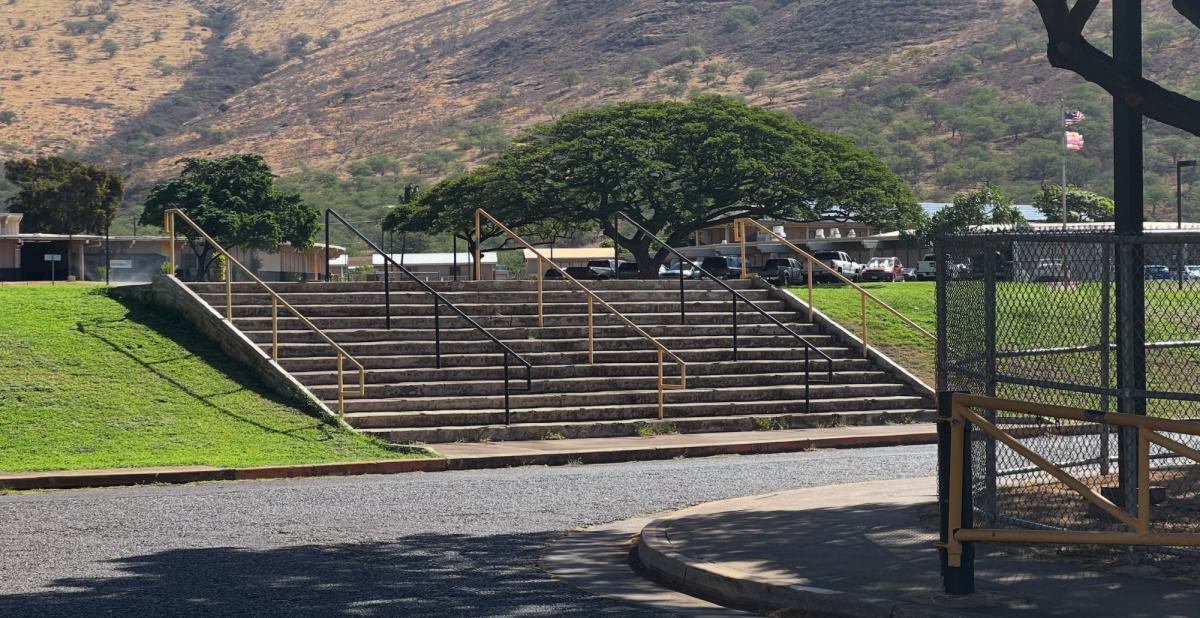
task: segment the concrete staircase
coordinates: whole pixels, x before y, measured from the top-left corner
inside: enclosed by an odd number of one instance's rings
[[[442,369],[434,368],[433,298],[410,283],[392,283],[392,330],[385,330],[382,283],[279,283],[272,288],[367,367],[367,397],[346,399],[346,421],[357,429],[396,442],[444,443],[458,441],[523,440],[781,429],[932,421],[931,402],[823,332],[749,281],[729,281],[730,285],[834,358],[834,383],[827,384],[826,362],[814,356],[811,411],[805,412],[803,347],[743,304],[738,308],[740,360],[733,361],[730,294],[707,281],[686,282],[687,324],[680,325],[678,281],[592,281],[592,290],[688,363],[688,389],[665,393],[665,420],[657,420],[657,353],[653,346],[596,305],[595,364],[587,364],[587,296],[566,282],[545,282],[545,328],[538,328],[536,283],[517,281],[432,283],[440,293],[533,365],[532,393],[511,393],[512,425],[504,426],[503,357],[498,347],[444,307],[441,318]],[[330,348],[296,319],[281,312],[279,363],[320,398],[336,407],[336,358]],[[271,337],[270,297],[253,283],[234,283],[234,324],[269,354]],[[224,283],[187,284],[217,311],[224,312]],[[524,366],[511,364],[512,387],[524,387]],[[666,364],[668,373],[678,375],[674,363]]]

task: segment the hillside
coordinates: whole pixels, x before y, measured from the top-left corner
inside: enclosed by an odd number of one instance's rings
[[[173,173],[176,158],[244,152],[263,153],[292,188],[318,205],[339,207],[355,221],[375,221],[407,182],[432,182],[476,165],[507,144],[523,128],[573,109],[627,100],[684,99],[697,92],[717,92],[790,113],[879,153],[926,200],[946,200],[955,192],[995,181],[1023,202],[1058,174],[1057,120],[1062,99],[1089,116],[1078,128],[1088,145],[1070,158],[1070,181],[1103,193],[1111,191],[1108,96],[1046,63],[1040,20],[1028,0],[958,1],[776,0],[418,0],[386,5],[357,0],[128,0],[110,7],[121,14],[105,31],[132,37],[136,29],[162,28],[169,34],[162,42],[124,43],[112,59],[84,60],[103,41],[76,42],[81,57],[67,62],[48,39],[28,49],[14,44],[15,25],[1,25],[0,59],[41,58],[64,99],[102,99],[107,106],[69,120],[70,106],[9,85],[0,109],[13,109],[21,119],[11,126],[0,125],[0,140],[11,156],[62,152],[118,166],[131,174],[131,213],[148,185]],[[1198,31],[1172,11],[1167,0],[1148,0],[1146,73],[1186,92],[1198,87],[1192,59]],[[1166,216],[1173,161],[1194,152],[1191,138],[1150,122],[1147,205],[1154,216]],[[1,7],[3,15],[62,35],[64,23],[81,19],[63,2],[24,0]],[[105,70],[105,79],[137,89],[107,87],[106,97],[87,97],[91,76]],[[1090,26],[1101,47],[1110,18],[1103,7]],[[177,71],[167,77],[152,69],[165,63]],[[765,85],[746,84],[750,79],[766,74]],[[170,46],[176,53],[156,62]]]

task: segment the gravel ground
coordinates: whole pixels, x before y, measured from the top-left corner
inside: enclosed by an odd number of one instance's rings
[[[812,486],[933,475],[936,448],[921,446],[555,468],[539,468],[118,489],[0,496],[0,617],[286,616],[300,618],[338,616],[468,617],[497,616],[665,616],[658,612],[595,597],[553,579],[538,568],[538,557],[547,544],[572,529],[709,501]]]

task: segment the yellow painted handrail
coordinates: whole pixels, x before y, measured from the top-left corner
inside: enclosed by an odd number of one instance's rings
[[[1150,443],[1200,463],[1200,452],[1165,436],[1161,432],[1200,436],[1200,423],[1117,413],[1106,413],[1078,408],[1040,404],[958,393],[953,395],[951,418],[941,419],[951,424],[951,453],[949,486],[948,540],[944,545],[951,568],[961,566],[962,543],[970,541],[994,542],[1167,546],[1200,546],[1200,533],[1155,533],[1150,531]],[[1025,458],[1128,527],[1132,532],[1037,530],[963,529],[963,473],[964,449],[971,447],[966,442],[965,428],[969,422]],[[1074,421],[1089,422],[1136,429],[1138,434],[1138,480],[1137,517],[1132,515],[1027,447],[970,408],[1003,411]]]
[[[170,240],[170,273],[173,277],[176,271],[175,260],[175,217],[180,217],[189,225],[219,254],[225,257],[226,307],[225,319],[232,327],[232,265],[236,265],[250,278],[269,293],[272,299],[272,360],[278,364],[278,305],[281,304],[305,325],[336,350],[337,356],[338,386],[338,417],[344,416],[344,396],[358,397],[365,396],[365,370],[364,366],[300,313],[245,266],[240,263],[179,209],[167,209],[164,214],[164,230]],[[359,371],[359,391],[344,391],[344,381],[343,358],[350,361]]]
[[[861,297],[863,356],[867,357],[868,345],[868,330],[866,317],[867,307],[866,301],[869,299],[901,320],[927,338],[936,343],[937,337],[926,330],[835,270],[826,265],[773,231],[751,219],[744,218],[735,220],[734,225],[735,242],[740,242],[742,263],[745,264],[746,246],[746,237],[744,226],[749,224],[770,235],[799,255],[807,259],[807,265],[809,321],[813,321],[813,267],[814,263],[860,292]],[[742,279],[749,276],[748,269],[742,268]]]
[[[538,316],[539,328],[544,327],[543,288],[543,260],[547,263],[563,277],[584,292],[588,298],[588,342],[589,364],[594,363],[594,345],[593,302],[597,303],[655,346],[658,351],[658,419],[664,419],[663,404],[664,390],[680,390],[686,388],[686,363],[654,338],[601,299],[589,289],[570,275],[535,248],[506,227],[485,211],[478,208],[475,214],[476,233],[475,238],[475,280],[481,280],[480,256],[480,232],[481,216],[486,218],[503,232],[538,256]],[[680,384],[666,384],[663,371],[664,354],[680,366]]]

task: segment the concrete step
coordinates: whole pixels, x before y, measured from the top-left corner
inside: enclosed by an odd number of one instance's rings
[[[269,283],[271,289],[277,293],[321,293],[382,292],[385,285],[381,282],[347,282]],[[533,281],[447,281],[443,282],[429,282],[428,286],[441,293],[457,292],[520,291],[536,291],[538,285]],[[599,292],[613,290],[678,290],[681,283],[677,280],[657,280],[651,281],[621,280],[600,282],[596,281],[583,282],[589,289]],[[226,283],[186,283],[188,287],[198,293],[224,294]],[[543,282],[543,291],[578,290],[571,282],[550,280]],[[687,280],[684,284],[685,289],[717,290],[721,287],[709,280]],[[261,286],[252,282],[234,282],[231,287],[234,293],[254,293],[262,290]],[[423,289],[414,283],[394,280],[388,285],[392,291],[416,291]],[[741,290],[753,289],[752,280],[731,279],[723,282],[731,288]]]
[[[503,366],[440,368],[371,369],[365,373],[369,384],[399,383],[415,384],[466,381],[499,383],[503,378]],[[612,378],[657,376],[657,363],[599,363],[597,364],[545,365],[533,366],[533,380],[553,380],[573,378]],[[732,361],[689,364],[687,369],[689,380],[708,375],[747,375],[803,372],[804,361],[782,361],[761,360],[757,361]],[[881,382],[887,373],[874,371],[870,361],[860,358],[847,358],[835,360],[835,382],[844,374],[879,375]],[[303,384],[317,385],[336,384],[336,371],[291,372]],[[820,372],[822,376],[813,379],[827,379],[827,362],[813,362],[814,372]],[[518,379],[525,380],[524,366],[512,368],[510,374],[513,385]]]
[[[313,324],[322,329],[385,329],[386,323],[381,309],[378,316],[342,316],[328,317],[305,315]],[[534,313],[525,315],[484,315],[471,317],[481,328],[538,328],[538,316]],[[678,311],[667,313],[624,313],[625,317],[640,326],[661,325],[681,325]],[[690,312],[686,313],[686,325],[728,325],[732,323],[732,312]],[[434,317],[431,313],[423,316],[393,316],[391,322],[392,330],[434,328]],[[544,327],[587,326],[587,311],[577,314],[545,315],[543,321]],[[270,330],[272,323],[268,310],[267,317],[234,317],[234,324],[242,331]],[[759,312],[741,310],[738,315],[739,325],[761,324],[770,322]],[[624,322],[606,312],[596,311],[593,317],[594,326],[623,326]],[[786,311],[770,311],[770,316],[783,323],[806,322],[806,316]],[[468,322],[444,310],[440,320],[442,328],[465,328]],[[307,328],[296,318],[284,316],[280,313],[279,328],[285,330],[302,330]],[[224,306],[217,308],[224,316]]]
[[[438,345],[432,341],[369,341],[340,344],[346,352],[354,356],[417,355],[435,355]],[[522,354],[581,351],[586,352],[589,348],[589,340],[585,339],[521,339],[504,341],[515,353]],[[676,354],[696,348],[733,347],[733,337],[729,335],[706,337],[669,337],[657,338],[660,344]],[[591,344],[595,351],[640,350],[656,349],[649,340],[637,335],[633,336],[597,338]],[[319,357],[329,354],[331,349],[327,343],[280,343],[278,351],[279,358]],[[803,344],[793,338],[780,335],[762,336],[738,336],[738,350],[777,347],[786,343],[798,348]],[[467,354],[477,351],[483,342],[490,347],[496,347],[492,341],[442,341],[440,345],[443,356],[450,354]],[[814,346],[829,347],[833,341],[829,335],[812,335],[803,338]],[[271,351],[271,343],[258,344],[266,353]]]
[[[381,304],[333,304],[296,306],[297,310],[306,318],[321,317],[366,317],[387,315],[385,305]],[[468,316],[503,315],[537,315],[538,307],[536,303],[511,304],[493,303],[478,304],[464,303],[455,305]],[[680,313],[679,303],[657,302],[614,302],[608,304],[620,314],[655,313]],[[732,321],[732,304],[727,301],[690,301],[685,304],[685,313],[726,313],[728,320]],[[556,315],[587,314],[586,302],[573,303],[547,303],[543,305],[543,315]],[[392,316],[434,315],[434,308],[431,303],[416,305],[391,305]],[[271,317],[271,308],[269,304],[259,305],[236,305],[232,307],[234,317]],[[770,312],[778,312],[784,309],[783,301],[764,301],[755,303],[760,309]],[[224,313],[224,299],[209,303]],[[607,313],[600,305],[593,305],[594,314]],[[280,307],[279,315],[290,315],[289,311]],[[745,309],[745,304],[739,303],[741,309]],[[450,310],[442,308],[446,315]]]
[[[355,359],[368,369],[429,368],[436,366],[433,355],[401,355],[379,356],[354,355]],[[482,343],[477,354],[442,354],[442,367],[488,367],[503,366],[503,359],[498,348],[493,343],[491,352]],[[597,351],[594,356],[595,363],[644,363],[657,362],[657,351],[652,349]],[[805,351],[801,348],[741,348],[738,360],[787,360],[803,363]],[[291,358],[280,356],[279,364],[288,372],[323,371],[336,370],[336,356]],[[521,354],[533,366],[541,365],[588,364],[587,351],[570,352],[540,352]],[[707,348],[701,349],[682,350],[676,353],[686,364],[733,361],[733,351],[729,348]],[[825,347],[819,350],[834,359],[861,357],[858,353],[843,347]],[[816,368],[823,368],[824,362],[814,353],[810,353]],[[667,358],[665,364],[667,372],[677,373],[676,365]],[[523,367],[509,356],[514,371],[522,371]]]
[[[503,393],[504,380],[453,380],[437,382],[392,381],[382,380],[376,371],[367,375],[367,398],[447,397],[467,397],[499,395]],[[657,374],[648,368],[643,375],[558,378],[539,378],[532,381],[533,393],[566,393],[583,395],[595,392],[630,389],[637,390],[653,390],[657,388]],[[802,370],[787,373],[729,374],[689,376],[688,389],[755,387],[804,384],[807,376]],[[319,374],[320,380],[303,379],[313,374],[301,374],[298,378],[317,396],[327,400],[336,400],[336,374]],[[836,384],[886,384],[887,374],[883,372],[836,372],[833,377]],[[512,374],[509,385],[514,388],[524,388],[526,382],[522,371],[520,376]],[[814,384],[825,384],[829,374],[823,372],[813,372],[812,379]]]
[[[381,292],[335,292],[282,294],[285,301],[299,308],[308,305],[348,304],[352,305],[383,304],[388,296]],[[443,294],[444,298],[452,304],[537,304],[538,298],[537,291],[514,291],[510,292],[456,292]],[[680,290],[607,290],[596,293],[605,302],[662,302],[678,305]],[[391,292],[390,299],[392,306],[432,305],[435,297],[426,292]],[[543,291],[543,303],[563,304],[568,303],[587,303],[587,295],[581,290]],[[732,295],[726,290],[687,290],[684,295],[685,302],[706,301],[718,301],[731,302]],[[264,291],[246,293],[234,293],[231,300],[234,305],[270,305],[272,297]],[[755,303],[768,300],[767,290],[739,290],[742,296]],[[215,306],[222,306],[226,303],[224,290],[217,293],[202,292],[201,298]]]
[[[558,415],[556,420],[589,420],[592,413],[604,415],[632,415],[619,418],[637,418],[645,415],[621,411],[657,406],[657,390],[648,388],[644,390],[620,390],[580,393],[543,393],[525,394],[518,390],[510,394],[510,410],[538,410],[542,414]],[[459,419],[460,414],[470,415],[490,410],[504,411],[503,395],[468,397],[392,397],[376,399],[350,398],[345,399],[345,412],[397,416],[387,426],[414,426],[405,417],[426,413],[442,415],[441,424],[458,424],[496,421],[466,421],[446,422],[450,418]],[[709,388],[668,391],[664,394],[664,402],[676,407],[672,416],[707,416],[729,413],[721,407],[745,404],[772,404],[785,407],[805,402],[805,388],[802,384],[761,387]],[[913,397],[906,386],[897,384],[814,384],[810,386],[812,400],[839,401],[857,409],[872,409],[876,399],[894,397]],[[923,405],[919,396],[916,401],[905,405]],[[331,395],[334,389],[325,389]]]
[[[434,341],[436,332],[431,328],[393,328],[392,330],[374,329],[325,329],[324,333],[339,343],[391,341]],[[490,333],[503,341],[538,339],[553,340],[586,339],[588,332],[586,326],[541,327],[489,328]],[[641,328],[654,338],[731,336],[732,325],[648,325]],[[443,327],[440,332],[441,341],[485,341],[482,331],[472,328],[460,328],[461,323],[455,323],[455,328]],[[782,328],[773,324],[739,324],[738,330],[739,336],[789,336]],[[279,343],[321,343],[325,341],[315,331],[305,330],[282,330],[278,333]],[[628,337],[632,331],[623,325],[597,326],[592,330],[596,339]],[[805,336],[816,336],[820,334],[820,328],[810,324],[791,323],[785,325],[795,333]],[[270,343],[272,338],[271,330],[245,330],[245,334],[255,343]]]
[[[444,426],[403,428],[365,427],[360,431],[397,443],[435,443],[617,437],[621,436],[748,431],[768,429],[878,425],[934,422],[936,415],[934,410],[921,407],[883,407],[872,410],[855,410],[818,412],[805,413],[786,410],[764,411],[721,416],[676,418],[668,412],[665,419],[658,421],[656,409],[646,417],[597,422],[591,421],[499,424],[495,423],[470,426]],[[496,419],[503,422],[503,411]]]

